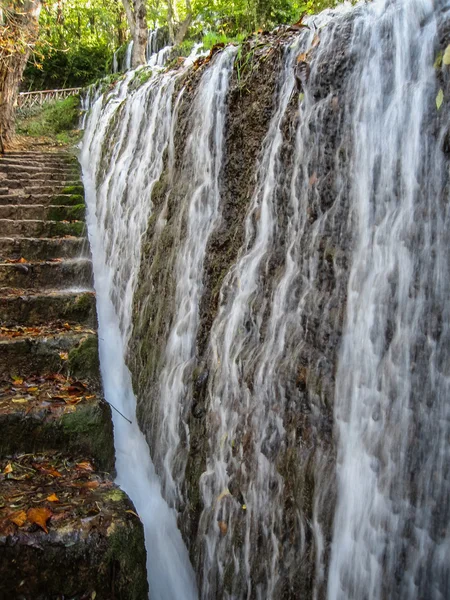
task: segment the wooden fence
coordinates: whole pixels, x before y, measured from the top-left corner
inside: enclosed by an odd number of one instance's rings
[[[79,94],[83,88],[65,88],[67,89],[49,90],[26,92],[20,93],[18,97],[17,105],[19,109],[30,108],[37,105],[41,106],[46,103],[49,102],[62,99]]]

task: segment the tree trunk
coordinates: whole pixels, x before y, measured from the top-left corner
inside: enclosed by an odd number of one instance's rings
[[[146,62],[146,50],[148,39],[147,14],[145,0],[135,0],[135,31],[133,48],[132,59],[132,67],[134,68]]]
[[[186,0],[185,4],[186,6],[186,18],[180,24],[177,33],[175,37],[175,45],[178,45],[182,43],[188,31],[192,21],[192,8],[190,0]]]
[[[122,0],[133,41],[132,64],[133,68],[145,63],[146,53],[146,47],[148,39],[147,17],[147,13],[145,0]]]
[[[14,131],[15,107],[19,90],[19,86],[28,58],[37,38],[38,30],[38,20],[41,7],[41,0],[28,0],[24,2],[13,1],[9,4],[5,19],[7,27],[2,28],[0,39],[0,149],[2,153],[11,143]]]

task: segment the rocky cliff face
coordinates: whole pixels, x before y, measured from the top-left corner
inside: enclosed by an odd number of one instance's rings
[[[202,598],[325,598],[336,502],[336,376],[346,317],[350,270],[358,234],[358,211],[355,205],[355,123],[362,101],[355,93],[355,81],[366,41],[366,6],[323,14],[302,31],[285,29],[251,38],[239,48],[216,49],[209,58],[174,75],[169,135],[159,147],[162,161],[158,174],[145,190],[151,209],[134,286],[133,321],[129,339],[128,364],[132,374],[140,425],[146,436],[167,501],[178,509],[178,522],[198,576]],[[439,185],[444,203],[448,201],[448,113],[450,70],[441,60],[450,40],[449,11],[442,2],[432,14],[418,14],[418,27],[426,28],[431,19],[438,21],[430,61],[430,82],[423,118],[423,134],[434,143],[445,166]],[[386,91],[390,87],[389,46],[400,44],[386,22]],[[126,204],[133,181],[128,181],[120,201]],[[436,110],[435,98],[442,88],[444,104]],[[111,138],[120,145],[120,134]]]

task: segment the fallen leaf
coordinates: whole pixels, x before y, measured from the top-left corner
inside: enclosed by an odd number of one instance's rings
[[[59,500],[55,493],[53,493],[47,497],[46,500],[50,502],[58,502]]]
[[[27,517],[30,522],[35,524],[42,528],[48,534],[47,522],[53,513],[48,509],[43,507],[41,508],[32,508],[27,511]]]
[[[90,462],[86,461],[79,463],[76,464],[76,468],[77,470],[81,470],[93,472],[94,470],[94,469]]]
[[[19,527],[22,527],[27,520],[27,513],[24,513],[26,512],[22,510],[17,512],[10,516],[10,520]]]
[[[61,352],[63,351],[59,352],[59,357],[60,355],[61,360],[68,360],[69,357],[68,352]]]
[[[5,468],[3,472],[4,474],[8,474],[12,472],[13,470],[11,463],[8,463]]]
[[[18,262],[22,264],[27,263],[27,260],[26,259],[22,257]]]
[[[28,399],[24,398],[13,398],[12,401],[14,403],[27,403],[28,401]]]
[[[444,93],[442,89],[440,89],[436,98],[436,106],[439,111],[443,103],[444,97]]]
[[[15,376],[13,376],[13,380],[16,385],[20,385],[23,384],[23,378]]]
[[[447,66],[450,66],[450,44],[449,44],[446,49],[443,56],[443,64]]]
[[[223,521],[219,521],[218,524],[220,530],[222,534],[223,535],[225,535],[227,533],[228,527],[227,523]]]
[[[135,511],[131,510],[125,510],[127,511],[125,512],[133,515],[139,519],[139,517],[137,513]]]

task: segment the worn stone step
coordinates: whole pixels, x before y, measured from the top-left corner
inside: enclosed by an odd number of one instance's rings
[[[37,326],[58,321],[71,324],[78,324],[91,328],[96,328],[96,306],[95,295],[93,291],[69,292],[65,291],[31,292],[27,290],[16,289],[0,296],[0,322],[7,327],[19,325],[24,326]]]
[[[76,221],[69,223],[56,221],[34,220],[22,220],[0,219],[0,230],[5,237],[43,237],[45,238],[71,236],[82,237],[86,237],[86,227],[84,221]]]
[[[63,221],[61,220],[74,221],[83,220],[85,215],[85,207],[83,202],[81,204],[72,206],[58,205],[37,205],[39,204],[26,205],[18,204],[0,205],[0,218],[5,219],[32,220],[42,220]]]
[[[92,288],[93,284],[92,262],[88,259],[68,259],[68,260],[49,262],[7,263],[0,263],[0,293],[2,288],[15,288],[35,290],[53,289],[65,289],[75,287]]]
[[[20,173],[34,175],[43,172],[59,172],[63,173],[70,172],[80,173],[80,168],[75,164],[51,163],[37,163],[33,159],[29,159],[26,161],[20,161],[0,158],[0,172],[11,172],[21,174]]]
[[[0,187],[0,196],[5,196],[9,194],[9,188],[4,187]]]
[[[4,262],[8,259],[17,260],[24,258],[29,261],[38,260],[49,260],[57,258],[88,258],[90,253],[88,241],[85,237],[50,238],[17,238],[0,238],[0,262]]]
[[[31,180],[27,179],[16,178],[14,179],[0,179],[0,185],[3,189],[7,187],[10,190],[25,190],[29,194],[52,194],[61,193],[64,188],[68,186],[75,186],[79,185],[79,180],[68,179],[64,179],[58,182],[51,182],[47,179],[35,179]]]
[[[57,324],[51,326],[44,326],[28,328],[24,327],[0,327],[0,377],[6,378],[19,374],[24,377],[35,374],[52,373],[62,373],[91,380],[96,383],[100,382],[97,337],[93,330],[85,329],[67,329]]]
[[[8,193],[9,194],[1,195],[0,193],[0,206],[12,204],[32,205],[36,204],[41,205],[61,205],[70,206],[82,204],[84,203],[84,199],[83,194],[76,193],[72,193],[44,194],[33,195],[24,193],[24,191],[13,193]]]
[[[0,182],[13,179],[17,181],[26,181],[31,183],[35,181],[40,181],[44,180],[57,183],[64,182],[67,180],[77,180],[80,176],[79,172],[72,170],[39,169],[35,172],[26,172],[20,167],[16,168],[7,167],[0,164]]]
[[[84,599],[109,600],[113,599],[132,600],[148,598],[148,591],[143,527],[130,500],[114,483],[110,474],[97,470],[88,454],[67,451],[50,451],[36,455],[17,453],[0,460],[0,484],[2,491],[2,507],[0,511],[0,565],[1,597],[5,600]]]
[[[108,472],[114,472],[114,448],[111,416],[110,409],[97,389],[90,383],[60,374],[49,373],[25,377],[18,375],[0,380],[0,428],[2,432],[0,439],[0,457],[20,451],[26,453],[39,453],[51,450],[70,448],[71,452],[81,452],[94,459],[96,466]]]

